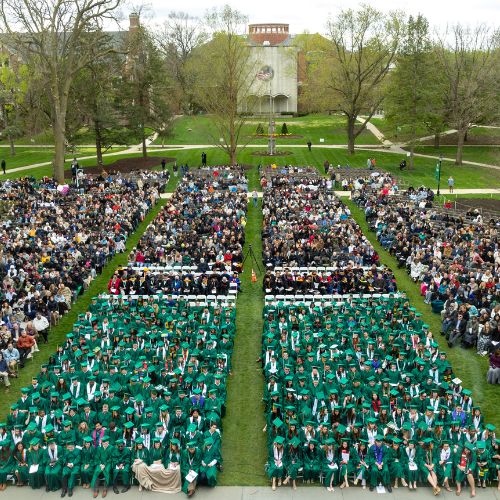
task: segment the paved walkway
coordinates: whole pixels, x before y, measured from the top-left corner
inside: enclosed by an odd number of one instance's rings
[[[430,488],[421,487],[415,492],[410,491],[406,488],[393,489],[392,494],[371,492],[367,489],[363,490],[359,487],[352,487],[342,490],[336,487],[334,492],[327,492],[325,488],[319,486],[301,487],[294,491],[290,486],[278,488],[274,493],[270,487],[229,487],[219,486],[213,489],[199,487],[194,497],[210,500],[267,500],[271,499],[282,500],[304,500],[331,499],[356,500],[360,499],[367,500],[381,497],[392,500],[410,500],[438,498],[454,499],[458,498],[454,492],[449,493],[443,490],[439,497],[434,497]],[[60,498],[60,492],[47,492],[43,489],[33,490],[28,487],[19,488],[8,486],[4,494],[9,496],[9,500],[24,500],[28,498],[34,500],[55,500]],[[169,498],[176,500],[186,498],[185,494],[181,493],[173,495],[164,495],[147,491],[139,492],[137,487],[132,487],[127,493],[116,495],[109,489],[107,498],[114,499],[131,500],[135,499],[150,500]],[[495,488],[477,489],[476,500],[500,500],[500,492]],[[74,489],[73,500],[91,500],[93,491],[78,487]],[[470,490],[465,487],[460,498],[468,499]]]

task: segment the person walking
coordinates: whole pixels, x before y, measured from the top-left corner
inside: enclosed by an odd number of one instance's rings
[[[2,159],[1,164],[2,172],[5,176],[6,174],[6,163],[5,159]]]
[[[308,150],[311,151],[312,151],[312,142],[309,140],[307,143]]]
[[[450,175],[449,179],[448,177],[448,182],[449,192],[452,193],[454,192],[454,178]]]

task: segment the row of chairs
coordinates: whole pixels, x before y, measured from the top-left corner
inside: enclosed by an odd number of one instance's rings
[[[175,296],[177,300],[182,300],[190,302],[190,304],[195,305],[213,303],[226,303],[234,305],[237,298],[237,289],[231,289],[227,295],[217,295],[213,294],[207,295],[186,295],[182,294]],[[120,298],[126,300],[149,299],[150,295],[121,295]],[[106,299],[113,297],[108,294],[103,294],[99,297]],[[160,294],[156,294],[152,296],[157,299]]]
[[[274,266],[273,270],[269,272],[273,273],[278,272],[282,272],[286,269],[292,272],[307,273],[311,273],[330,272],[334,272],[343,267],[341,266]],[[368,266],[361,266],[362,270],[368,271],[372,267]],[[383,270],[385,266],[378,266],[376,270]]]
[[[373,298],[388,297],[391,295],[398,298],[405,297],[404,293],[399,292],[392,294],[383,293],[361,294],[328,294],[324,295],[318,294],[294,294],[290,295],[284,294],[265,294],[265,304],[268,305],[279,302],[282,302],[290,304],[304,302],[304,303],[341,302],[351,299],[366,298]]]

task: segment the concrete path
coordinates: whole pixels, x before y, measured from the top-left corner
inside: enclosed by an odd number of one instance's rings
[[[371,492],[367,489],[363,490],[359,487],[352,487],[342,490],[336,487],[334,492],[329,492],[323,487],[315,485],[308,487],[299,487],[294,491],[290,486],[278,488],[274,493],[270,487],[229,487],[219,486],[212,489],[201,487],[197,489],[195,497],[210,500],[318,500],[335,499],[350,500],[384,498],[391,500],[413,500],[438,498],[451,500],[457,498],[454,492],[449,493],[443,490],[437,498],[432,493],[431,488],[421,487],[415,492],[410,491],[406,488],[393,489],[392,494]],[[60,498],[60,491],[47,493],[44,489],[33,490],[27,486],[22,488],[8,486],[4,493],[11,500],[55,500]],[[171,495],[167,495],[145,491],[139,492],[137,487],[132,487],[127,493],[115,495],[112,490],[108,491],[108,498],[112,499],[133,500],[152,500],[166,498],[177,499],[185,499],[186,495],[182,493]],[[476,500],[500,500],[500,492],[495,488],[477,489]],[[74,489],[73,500],[91,500],[93,491],[78,487]],[[469,498],[470,490],[465,487],[460,498]],[[99,495],[99,499],[103,498]]]
[[[395,146],[390,140],[386,139],[383,133],[372,123],[367,121],[366,125],[366,129],[372,133],[382,144],[385,148],[391,148]],[[361,116],[357,116],[357,121],[363,124],[366,118],[366,117]]]
[[[121,155],[139,153],[142,149],[142,144],[134,145],[127,149],[115,152],[108,153],[104,153],[102,157],[109,157]],[[18,167],[6,170],[8,173],[19,172],[52,165],[52,161],[43,162],[29,165],[22,167]],[[95,154],[93,155],[81,156],[77,156],[78,160],[84,160],[97,158]],[[147,147],[156,139],[157,135],[156,133],[146,140]]]

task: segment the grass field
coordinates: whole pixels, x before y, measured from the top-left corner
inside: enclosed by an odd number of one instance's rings
[[[289,144],[306,144],[309,139],[314,144],[320,144],[320,138],[324,139],[324,144],[347,144],[347,136],[345,128],[345,117],[338,115],[328,115],[315,114],[302,117],[283,116],[275,117],[275,123],[276,133],[280,133],[283,123],[287,123],[288,133],[293,135],[288,138],[277,138],[278,146]],[[209,145],[219,141],[220,135],[217,131],[213,121],[209,115],[200,115],[196,116],[182,116],[173,122],[173,135],[165,140],[165,144],[198,144]],[[255,137],[257,126],[261,124],[266,134],[268,130],[268,117],[264,116],[260,118],[249,118],[242,131],[242,142],[248,144],[267,144],[267,138]],[[357,144],[379,144],[378,140],[366,129],[357,139]],[[162,144],[161,140],[157,139],[154,144]],[[298,135],[303,137],[292,137]]]
[[[410,279],[405,269],[397,269],[397,262],[378,242],[374,233],[370,232],[363,213],[352,201],[345,201],[351,211],[353,216],[380,256],[381,263],[388,265],[395,273],[399,289],[406,292],[413,305],[420,311],[425,322],[429,324],[436,340],[439,344],[441,350],[446,351],[455,373],[463,382],[463,387],[472,390],[473,401],[480,405],[486,422],[492,423],[498,427],[500,426],[500,415],[498,411],[498,402],[500,394],[499,385],[486,384],[486,373],[488,366],[488,360],[475,354],[475,350],[465,350],[459,347],[449,349],[444,337],[440,335],[441,325],[440,316],[433,313],[430,305],[425,304],[420,293],[420,287]]]
[[[465,146],[463,149],[463,160],[500,166],[500,146]],[[432,146],[417,146],[415,149],[415,153],[438,156],[442,153],[445,158],[456,158],[457,146],[444,145],[439,148],[435,148]],[[498,176],[498,183],[500,186],[500,173]]]

